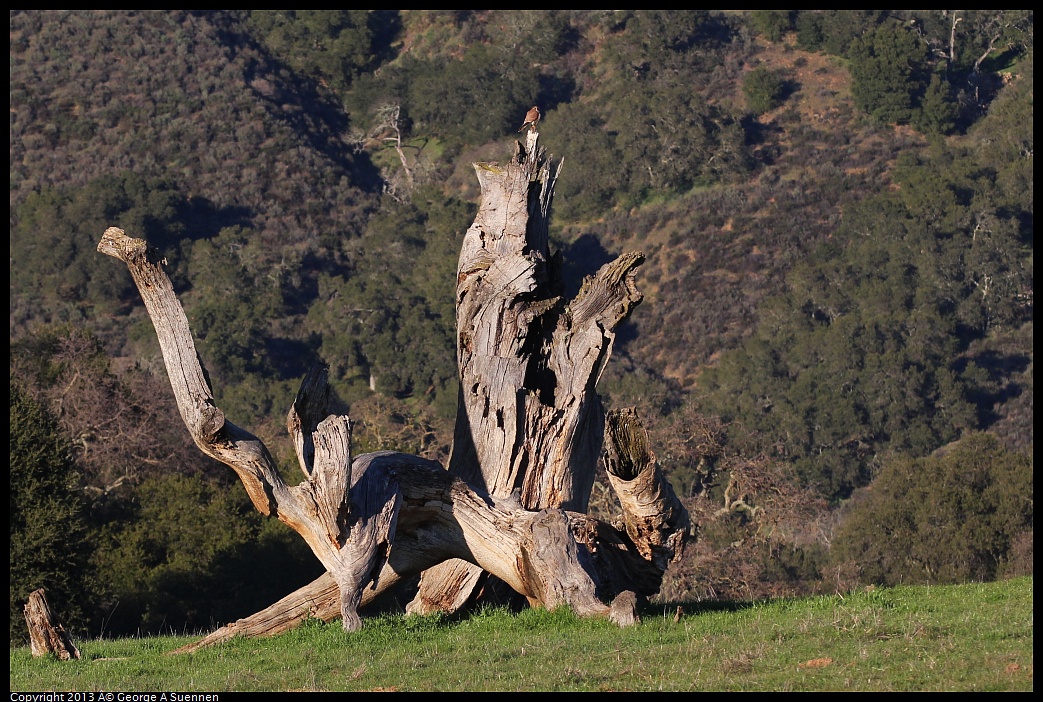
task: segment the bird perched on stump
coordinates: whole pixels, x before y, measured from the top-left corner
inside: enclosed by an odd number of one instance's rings
[[[540,121],[541,115],[537,106],[534,106],[527,111],[522,127],[518,131],[520,132],[524,131],[527,126],[533,131],[535,131],[537,123]]]

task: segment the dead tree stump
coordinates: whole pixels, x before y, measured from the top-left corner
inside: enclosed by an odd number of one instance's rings
[[[46,598],[44,589],[40,588],[31,593],[24,608],[24,615],[28,626],[32,656],[37,657],[53,654],[60,660],[80,659],[80,653],[62,624],[55,620]]]
[[[304,379],[286,420],[304,480],[296,486],[285,482],[264,442],[226,418],[196,350],[187,317],[163,268],[163,256],[115,226],[105,230],[97,250],[126,263],[154,326],[181,416],[199,450],[235,470],[258,512],[281,520],[302,536],[328,573],[255,615],[227,625],[183,652],[238,636],[262,636],[284,631],[307,617],[341,618],[347,632],[361,627],[357,609],[403,579],[423,573],[419,591],[407,611],[454,611],[465,605],[485,583],[504,584],[535,607],[571,606],[578,615],[605,617],[621,626],[636,624],[638,600],[658,591],[667,564],[679,557],[690,532],[689,517],[660,470],[640,422],[632,411],[606,413],[594,388],[611,355],[616,329],[641,299],[633,277],[644,256],[626,253],[585,279],[577,295],[566,300],[559,256],[548,251],[547,221],[556,174],[532,130],[507,164],[474,164],[483,193],[479,211],[464,240],[457,271],[457,359],[461,382],[460,405],[449,466],[390,450],[352,456],[350,418],[328,414],[330,394],[325,367],[315,367]],[[604,460],[624,514],[618,528],[586,515],[598,460]]]

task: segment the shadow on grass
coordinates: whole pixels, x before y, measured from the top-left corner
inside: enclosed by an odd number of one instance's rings
[[[738,612],[753,607],[775,601],[771,600],[738,601],[730,600],[721,600],[717,601],[706,600],[698,602],[687,601],[683,602],[674,601],[662,603],[648,603],[639,609],[639,614],[643,619],[662,616],[681,616],[687,617],[716,612]]]

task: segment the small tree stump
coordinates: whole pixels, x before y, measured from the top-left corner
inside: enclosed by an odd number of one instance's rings
[[[80,659],[80,653],[62,624],[55,621],[45,597],[45,590],[41,588],[31,593],[24,608],[24,614],[29,631],[32,655],[37,658],[52,653],[60,660]]]

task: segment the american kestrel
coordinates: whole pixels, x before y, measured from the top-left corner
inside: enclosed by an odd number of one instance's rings
[[[536,124],[540,121],[541,115],[537,106],[534,106],[529,109],[525,116],[524,122],[522,126],[518,131],[521,132],[528,126],[534,132],[536,128]]]

